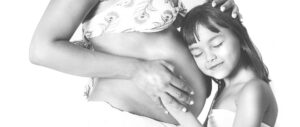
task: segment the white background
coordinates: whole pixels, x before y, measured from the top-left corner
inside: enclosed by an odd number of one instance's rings
[[[0,26],[1,45],[0,54],[0,126],[3,127],[81,127],[86,126],[83,120],[84,116],[84,104],[83,89],[88,79],[70,75],[42,67],[36,66],[30,63],[28,57],[29,44],[34,30],[49,0],[14,0],[10,1],[6,1],[0,1],[0,17],[1,15]],[[279,114],[276,127],[298,126],[299,104],[299,100],[300,92],[298,88],[300,84],[298,80],[300,68],[299,55],[300,55],[299,42],[300,17],[299,16],[300,9],[297,0],[235,0],[238,4],[243,15],[245,24],[253,41],[261,52],[264,60],[270,71],[271,84],[277,99],[279,107]]]

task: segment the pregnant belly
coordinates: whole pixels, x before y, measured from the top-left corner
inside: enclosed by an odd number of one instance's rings
[[[94,38],[91,39],[91,40],[96,51],[99,51],[108,53],[116,55],[132,57],[151,60],[152,59],[161,59],[166,58],[171,56],[170,53],[177,52],[172,49],[175,47],[179,48],[183,47],[183,46],[182,42],[180,37],[179,39],[178,33],[173,29],[168,29],[160,32],[150,33],[143,33],[135,32],[137,33],[132,32],[132,33],[105,34],[101,36]]]
[[[196,64],[193,64],[193,60],[188,50],[183,44],[181,39],[176,32],[167,30],[159,33],[146,33],[148,34],[139,33],[109,34],[96,38],[92,39],[93,44],[96,51],[106,52],[107,53],[117,55],[137,58],[149,60],[159,59],[163,59],[168,61],[175,65],[178,72],[181,72],[180,75],[187,79],[189,83],[196,93],[198,92],[201,93],[203,89],[196,83],[194,83],[198,81],[190,81],[192,80],[196,80],[202,76],[196,68]],[[171,123],[176,123],[172,116],[164,114],[162,109],[157,106],[146,94],[135,86],[133,84],[131,81],[122,79],[106,79],[96,78],[95,83],[95,88],[90,96],[89,100],[94,101],[105,101],[109,103],[115,107],[122,110],[128,111],[132,113],[149,117],[157,120],[166,122]],[[202,108],[199,104],[201,104],[199,97],[195,96],[194,95],[195,105],[189,108],[194,112],[195,116],[199,114]],[[200,79],[198,83],[204,83],[200,81]],[[202,96],[200,93],[198,96]]]
[[[142,91],[135,86],[134,86],[132,82],[128,80],[118,79],[103,79],[97,78],[95,86],[93,92],[89,97],[89,101],[103,101],[107,102],[114,107],[119,109],[125,111],[135,114],[145,116],[162,121],[170,122],[171,123],[175,123],[175,121],[169,115],[165,114],[163,114],[163,111],[153,103],[151,99]]]

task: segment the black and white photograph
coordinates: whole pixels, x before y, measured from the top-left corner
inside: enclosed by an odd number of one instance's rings
[[[0,2],[2,48],[1,52],[0,119],[0,127],[133,127],[279,127],[298,126],[299,102],[300,90],[298,79],[300,68],[299,51],[300,43],[298,37],[300,27],[299,2],[294,0],[147,0],[17,0]]]

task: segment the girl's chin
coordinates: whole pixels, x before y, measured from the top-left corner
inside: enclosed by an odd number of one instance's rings
[[[226,74],[224,73],[215,73],[210,75],[208,75],[218,80],[224,79],[226,76]]]

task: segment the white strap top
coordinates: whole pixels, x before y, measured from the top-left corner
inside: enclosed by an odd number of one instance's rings
[[[233,125],[234,120],[236,113],[232,111],[224,109],[212,109],[210,114],[209,114],[207,123],[207,127],[232,127]],[[261,127],[270,127],[270,126],[264,123],[261,123]]]

